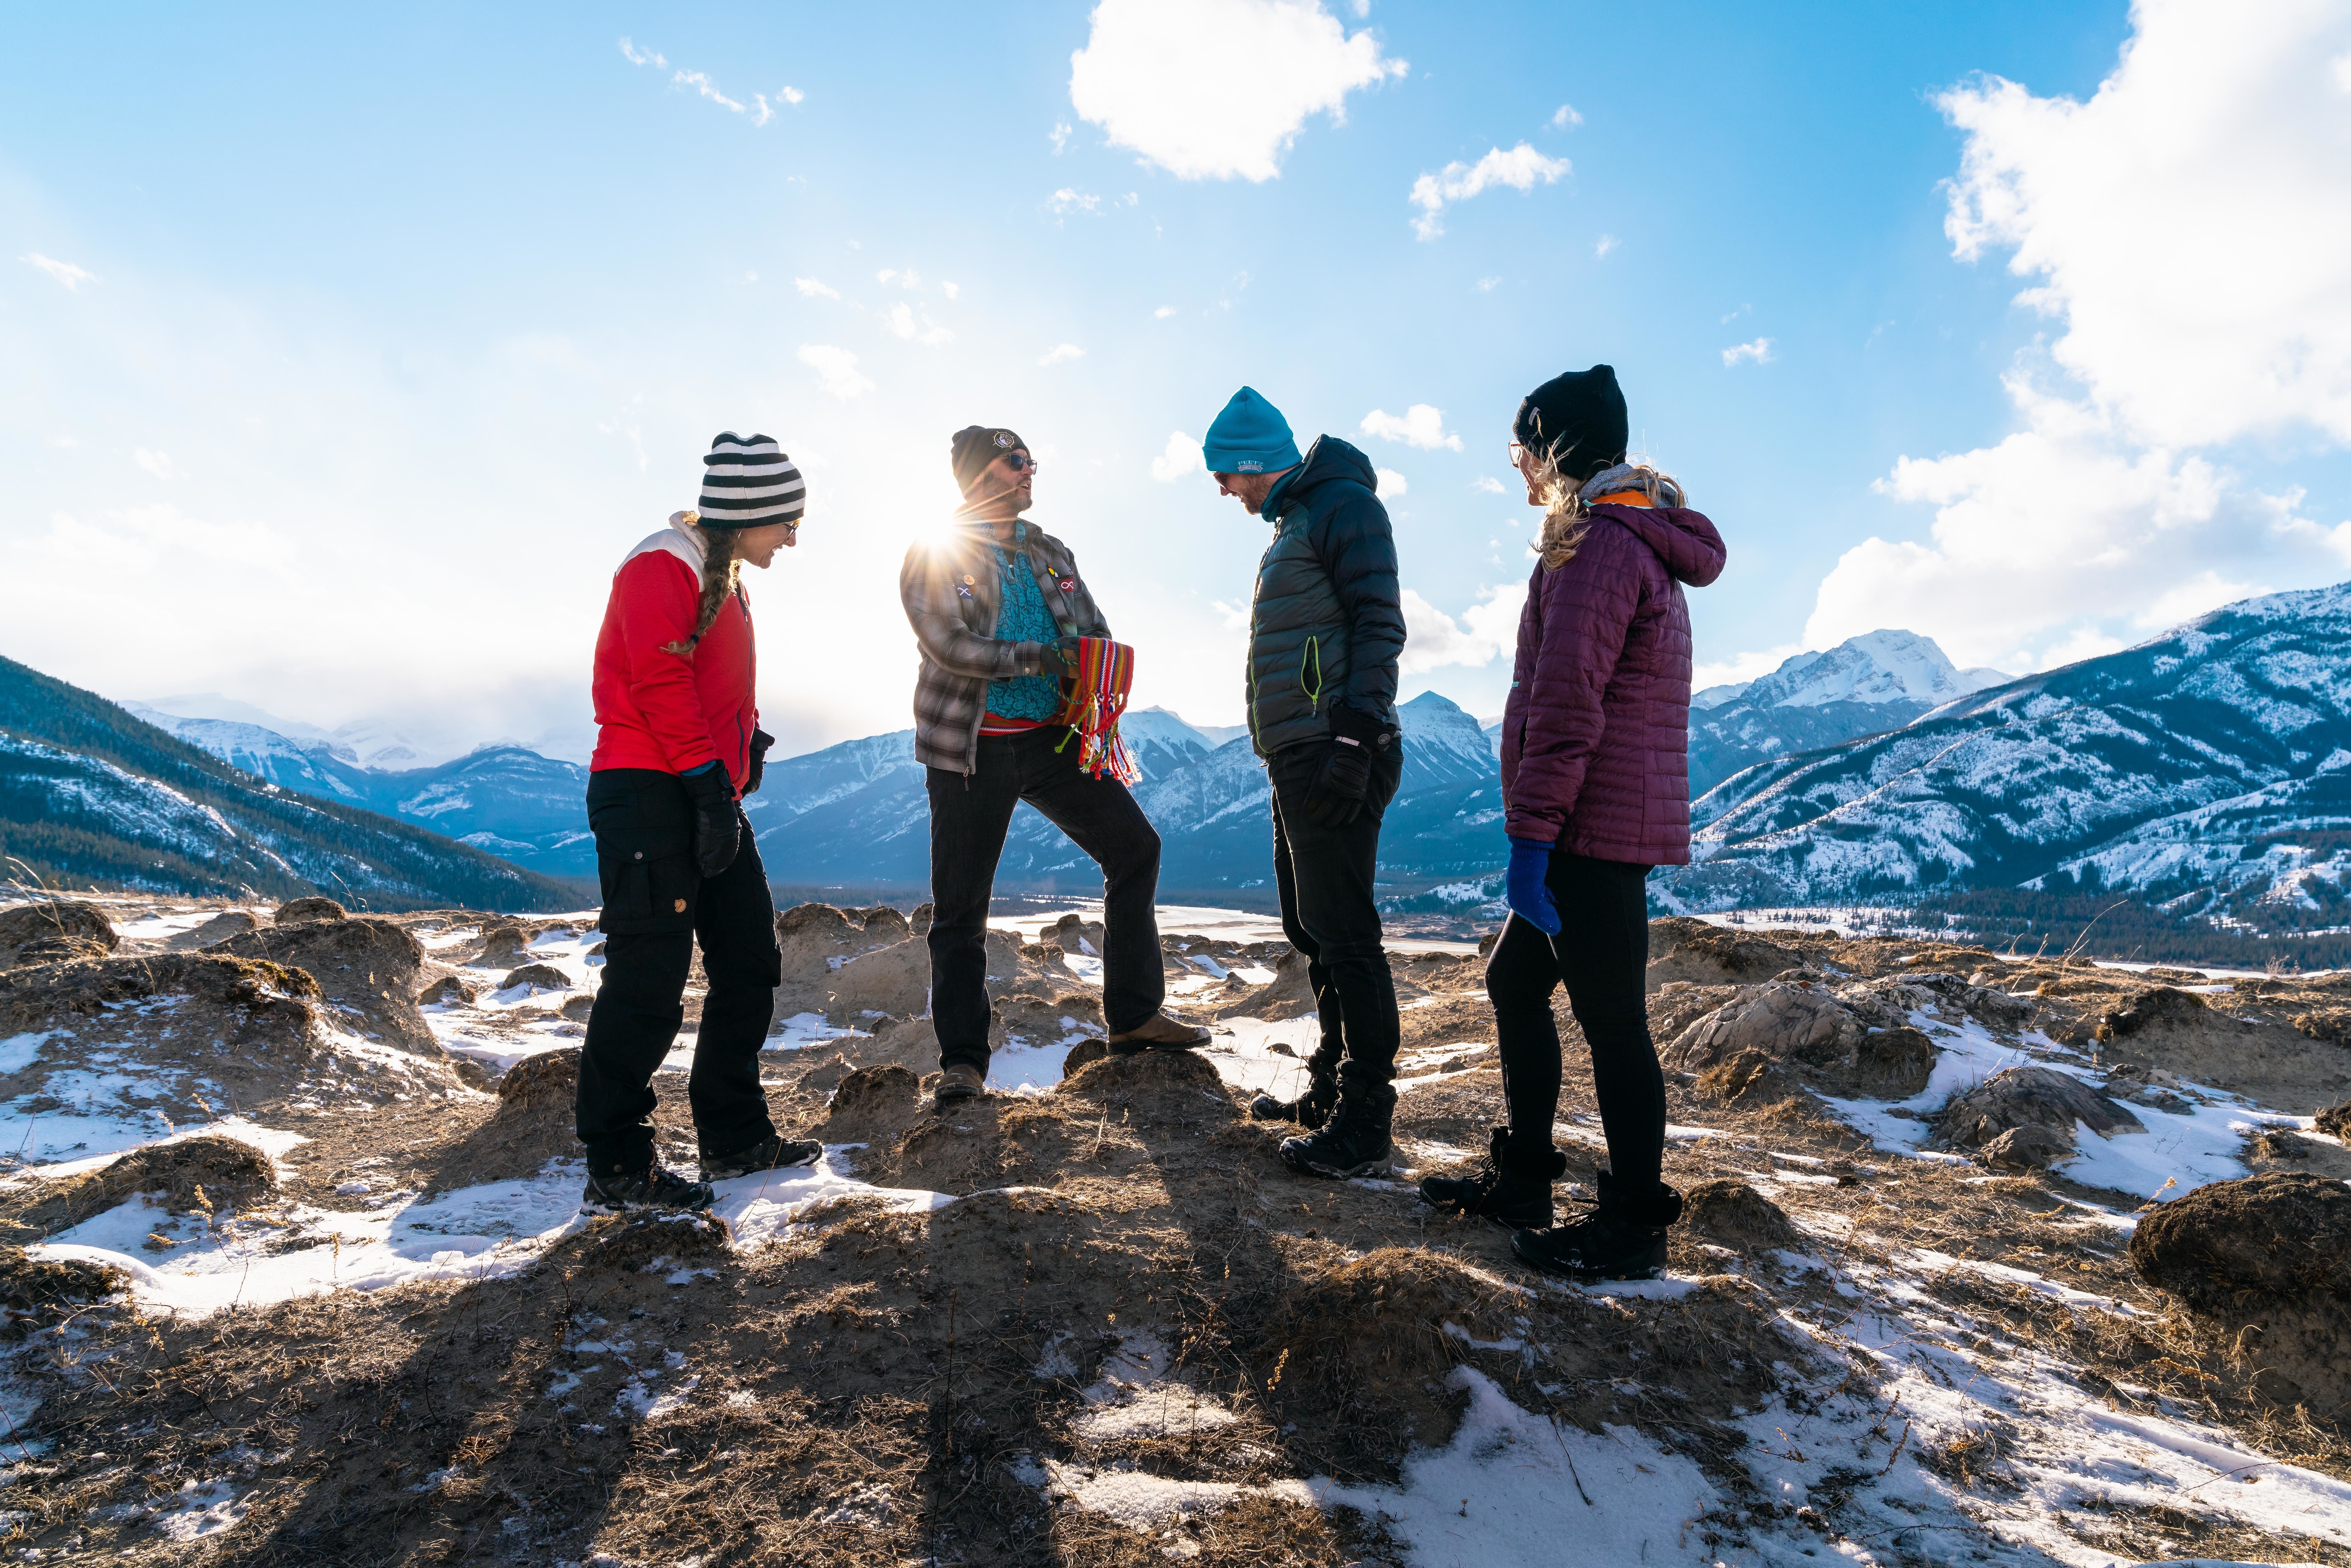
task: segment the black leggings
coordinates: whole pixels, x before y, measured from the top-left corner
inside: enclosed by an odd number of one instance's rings
[[[1550,999],[1556,986],[1565,983],[1573,1012],[1590,1046],[1595,1089],[1613,1172],[1619,1184],[1646,1194],[1660,1180],[1666,1122],[1664,1080],[1647,1027],[1645,988],[1648,934],[1645,882],[1650,867],[1554,851],[1545,880],[1558,907],[1562,930],[1552,938],[1514,915],[1507,923],[1486,968],[1487,989],[1495,1011],[1513,1149],[1550,1151],[1562,1078],[1562,1046]]]

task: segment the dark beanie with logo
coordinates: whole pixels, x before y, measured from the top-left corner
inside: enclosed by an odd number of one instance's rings
[[[1554,456],[1562,477],[1579,485],[1604,469],[1625,461],[1628,444],[1628,418],[1625,403],[1612,366],[1601,364],[1582,371],[1567,371],[1540,385],[1523,401],[1513,425],[1513,437],[1524,446]]]
[[[951,439],[951,464],[958,486],[967,491],[978,476],[996,458],[1014,449],[1027,451],[1027,444],[1014,432],[1007,428],[971,425],[956,432]]]

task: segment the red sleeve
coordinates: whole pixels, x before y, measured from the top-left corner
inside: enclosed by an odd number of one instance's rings
[[[711,737],[711,724],[704,712],[690,659],[664,650],[666,644],[684,642],[693,634],[700,586],[691,568],[666,551],[652,550],[627,561],[617,575],[615,590],[621,640],[627,662],[629,691],[643,723],[667,755],[672,771],[682,772],[719,758]]]
[[[1557,571],[1541,574],[1537,589],[1542,595],[1539,647],[1531,659],[1531,678],[1518,694],[1524,716],[1517,767],[1506,788],[1506,831],[1510,838],[1555,843],[1575,808],[1592,758],[1604,732],[1604,695],[1615,670],[1641,600],[1642,574],[1636,554],[1648,549],[1623,528],[1594,525],[1575,557]]]

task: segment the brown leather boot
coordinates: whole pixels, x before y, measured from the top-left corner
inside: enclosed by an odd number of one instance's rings
[[[953,1103],[980,1096],[985,1093],[985,1074],[979,1070],[965,1064],[944,1066],[935,1091],[935,1107],[943,1109]]]
[[[1210,1034],[1207,1029],[1185,1024],[1158,1012],[1135,1029],[1110,1034],[1106,1041],[1113,1053],[1133,1054],[1147,1050],[1193,1050],[1209,1043]]]

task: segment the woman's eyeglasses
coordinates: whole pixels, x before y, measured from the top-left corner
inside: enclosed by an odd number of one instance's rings
[[[1515,468],[1521,466],[1528,449],[1522,443],[1513,440],[1508,444],[1508,456],[1510,465]]]

